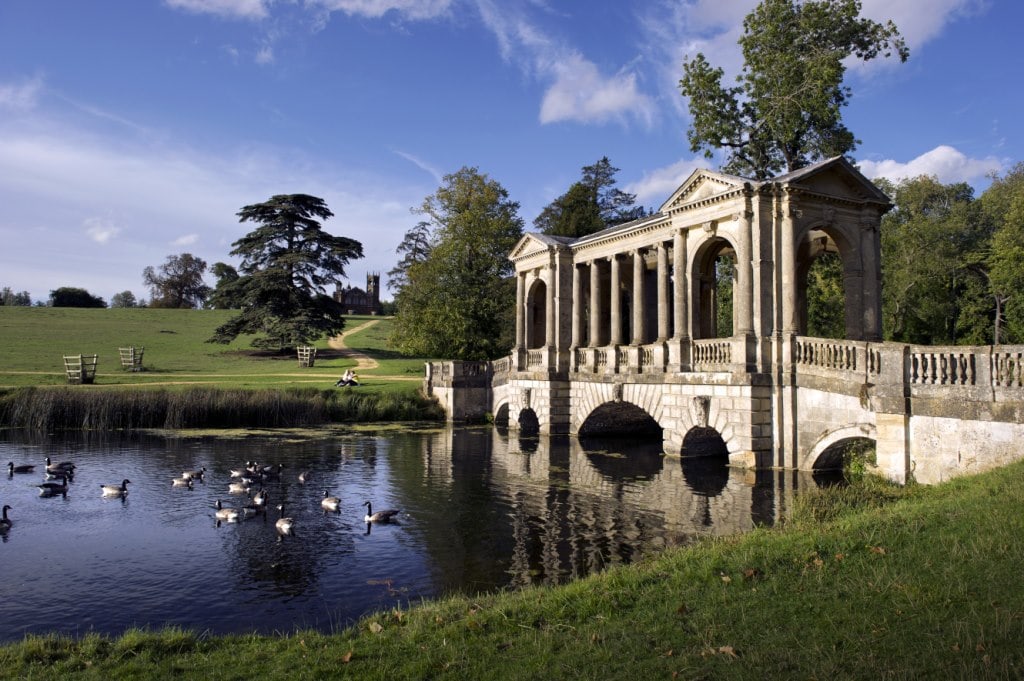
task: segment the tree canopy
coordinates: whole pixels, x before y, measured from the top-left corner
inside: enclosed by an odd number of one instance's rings
[[[242,306],[242,291],[239,283],[241,279],[235,267],[222,262],[216,262],[210,269],[211,274],[216,278],[216,284],[207,301],[208,305],[214,309],[236,309]]]
[[[102,297],[94,296],[85,289],[76,287],[61,287],[49,292],[49,306],[55,307],[105,308],[107,306],[105,301]]]
[[[544,234],[577,238],[602,230],[608,227],[642,217],[647,213],[642,206],[635,206],[636,195],[625,192],[615,187],[615,174],[620,170],[612,166],[607,157],[603,157],[594,164],[582,167],[582,179],[573,183],[568,190],[545,207],[534,221],[534,226]]]
[[[321,337],[336,335],[344,329],[343,306],[326,293],[326,285],[342,283],[348,261],[363,257],[362,243],[350,238],[332,235],[323,230],[320,222],[334,216],[322,199],[304,194],[274,195],[263,203],[245,206],[237,213],[241,222],[253,222],[258,226],[233,244],[230,254],[241,258],[238,279],[231,282],[232,292],[241,308],[241,312],[216,330],[211,342],[228,343],[241,334],[255,334],[254,347],[282,350],[304,344]],[[222,270],[222,275],[230,276],[229,272]]]
[[[744,19],[744,32],[739,41],[745,63],[734,87],[722,86],[723,68],[712,66],[701,52],[683,63],[684,75],[679,84],[682,95],[687,97],[692,123],[687,135],[693,151],[703,151],[709,159],[717,149],[727,152],[723,171],[762,180],[775,176],[781,171],[793,171],[821,159],[851,153],[859,142],[842,122],[841,111],[851,97],[851,89],[843,84],[846,69],[845,62],[851,56],[864,61],[895,54],[903,62],[910,52],[893,22],[880,23],[860,17],[861,0],[764,0]]]
[[[395,297],[396,312],[393,342],[405,354],[469,360],[491,359],[506,354],[514,342],[511,298],[515,296],[512,266],[507,256],[523,233],[523,223],[518,214],[519,203],[509,200],[507,191],[496,181],[472,167],[465,167],[447,176],[437,191],[426,198],[417,212],[427,218],[415,228],[417,243],[430,245],[423,259],[418,256],[410,262]]]
[[[188,253],[168,256],[166,262],[155,269],[150,265],[143,270],[143,282],[150,290],[150,306],[160,308],[193,308],[202,307],[211,290],[202,279],[207,266],[205,261]]]
[[[112,308],[131,308],[138,307],[139,304],[134,294],[129,289],[115,294],[111,297],[110,306]]]
[[[24,291],[16,293],[11,287],[5,286],[0,293],[0,305],[7,306],[31,306],[32,302],[28,291]]]

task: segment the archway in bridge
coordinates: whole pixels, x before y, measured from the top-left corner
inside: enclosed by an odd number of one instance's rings
[[[723,438],[714,428],[706,427],[694,427],[687,432],[683,439],[681,455],[684,458],[718,458],[728,462],[728,448]]]
[[[536,413],[531,409],[524,409],[520,411],[518,419],[519,429],[520,436],[527,437],[536,436],[540,430],[539,418]]]
[[[851,437],[839,440],[831,444],[822,451],[812,465],[812,472],[815,482],[820,486],[825,486],[844,483],[846,472],[857,471],[874,464],[876,443],[873,439],[864,437]]]
[[[733,307],[733,293],[736,270],[736,250],[729,241],[720,237],[715,237],[706,242],[699,249],[694,259],[692,283],[692,330],[695,339],[719,338],[732,337],[734,328]]]
[[[855,339],[863,337],[860,294],[854,299],[854,291],[862,285],[863,277],[871,274],[862,271],[857,252],[842,228],[829,225],[809,229],[799,243],[796,256],[797,289],[796,294],[798,332],[802,335],[838,339]]]
[[[641,440],[662,441],[662,427],[642,408],[627,402],[617,401],[603,404],[592,411],[578,430],[577,435],[580,439],[596,437],[607,438],[622,437]]]
[[[537,279],[530,288],[527,295],[526,336],[526,346],[531,349],[544,347],[546,343],[547,299],[547,286],[543,280]]]
[[[507,429],[509,424],[509,407],[507,403],[502,403],[493,415],[493,422],[496,427],[500,428]]]

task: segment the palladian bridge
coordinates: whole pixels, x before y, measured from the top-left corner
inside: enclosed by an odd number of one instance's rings
[[[838,157],[762,182],[698,169],[650,216],[577,239],[526,234],[510,255],[516,271],[516,343],[509,357],[493,362],[435,362],[427,365],[426,390],[440,400],[452,420],[478,419],[490,414],[524,432],[577,435],[660,432],[664,453],[691,456],[719,450],[732,465],[760,469],[814,470],[838,466],[843,444],[858,440],[874,441],[879,472],[895,481],[933,482],[997,466],[1022,457],[1024,434],[1024,346],[918,346],[881,341],[880,222],[892,202],[844,158]],[[845,340],[807,337],[807,282],[811,265],[824,253],[841,263],[845,314]]]

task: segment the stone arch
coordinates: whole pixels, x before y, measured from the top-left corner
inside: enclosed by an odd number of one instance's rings
[[[691,323],[690,327],[694,339],[713,338],[718,337],[717,323],[719,300],[719,293],[716,276],[716,263],[721,255],[731,257],[734,265],[732,275],[734,290],[736,277],[735,266],[738,250],[729,238],[720,235],[713,228],[708,235],[696,248],[690,265],[691,297],[690,311]],[[735,305],[731,328],[736,329]]]
[[[526,296],[526,347],[532,349],[545,347],[547,339],[547,284],[542,277],[538,277],[531,283]]]
[[[604,404],[616,402],[627,402],[637,407],[651,417],[661,429],[664,437],[667,432],[663,423],[663,415],[662,394],[664,386],[648,384],[637,384],[588,382],[580,384],[580,389],[573,399],[571,432],[579,433],[584,424],[591,414]]]
[[[822,457],[834,446],[843,442],[853,440],[868,439],[877,441],[877,432],[875,426],[869,423],[861,423],[838,428],[825,433],[807,449],[806,454],[798,465],[800,470],[821,470],[831,467],[834,462]]]
[[[663,436],[663,429],[652,416],[640,407],[632,403],[620,400],[603,403],[589,413],[577,431],[578,438],[634,437],[655,439],[660,440]]]
[[[492,412],[494,424],[497,426],[507,428],[510,420],[510,407],[507,399],[504,399],[495,404]]]
[[[859,240],[859,225],[838,224],[830,219],[813,223],[804,227],[797,236],[796,247],[796,312],[798,333],[805,336],[808,332],[808,275],[813,264],[825,254],[837,254],[842,264],[843,275],[844,319],[844,339],[859,339],[862,335],[862,291],[863,274]]]
[[[684,440],[687,433],[696,428],[708,428],[717,432],[725,444],[731,464],[747,466],[738,432],[730,420],[730,409],[722,409],[722,401],[711,397],[710,390],[708,395],[689,395],[682,398],[682,407],[678,412],[677,429],[665,432],[665,448],[667,452],[683,455]]]
[[[520,436],[526,437],[538,435],[540,431],[540,421],[536,412],[531,408],[524,408],[519,411],[518,418],[518,423]]]

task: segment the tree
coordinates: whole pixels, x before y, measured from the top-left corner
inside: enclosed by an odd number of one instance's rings
[[[49,298],[49,305],[55,307],[106,308],[106,303],[103,298],[94,296],[84,289],[73,287],[61,287],[57,289],[50,291]]]
[[[842,122],[841,111],[851,96],[851,89],[843,84],[847,59],[852,56],[864,61],[895,53],[904,62],[910,53],[893,22],[882,24],[860,17],[861,0],[764,0],[744,19],[744,33],[739,41],[745,62],[736,87],[722,87],[723,70],[712,66],[701,52],[683,63],[684,77],[678,82],[682,95],[688,98],[692,123],[687,135],[693,152],[703,150],[709,159],[715,150],[726,150],[725,171],[762,180],[772,177],[782,170],[793,171],[818,160],[851,153],[859,142]]]
[[[420,221],[417,225],[407,231],[402,241],[396,249],[396,253],[402,254],[402,258],[388,273],[388,288],[394,291],[401,291],[408,283],[408,272],[411,267],[426,260],[432,248],[432,234],[431,223],[427,221]]]
[[[216,262],[210,269],[211,274],[216,278],[216,284],[207,301],[207,305],[214,309],[239,309],[242,304],[242,292],[240,284],[241,278],[236,269],[232,266],[222,262]]]
[[[138,307],[138,303],[133,293],[129,289],[122,292],[114,294],[111,299],[110,306],[112,308],[131,308]]]
[[[24,291],[16,293],[9,287],[4,287],[0,293],[0,305],[7,306],[31,306],[32,302],[28,291]]]
[[[151,296],[150,306],[166,308],[200,308],[210,292],[210,288],[206,285],[202,278],[207,266],[205,261],[188,253],[167,256],[167,262],[160,266],[158,271],[151,266],[146,267],[143,272],[143,283],[150,288]]]
[[[602,157],[598,162],[582,168],[582,178],[570,186],[569,190],[546,206],[534,221],[534,226],[544,234],[577,238],[626,222],[645,216],[647,211],[641,206],[635,206],[636,195],[624,192],[614,187],[616,182],[614,175],[620,170],[612,166],[607,157]]]
[[[404,353],[423,356],[470,360],[492,359],[506,354],[514,342],[512,308],[507,302],[514,296],[513,266],[506,256],[523,235],[523,222],[518,215],[519,203],[509,200],[507,190],[475,168],[465,167],[447,176],[437,191],[426,198],[417,212],[425,216],[432,232],[430,254],[423,260],[411,264],[407,271],[407,284],[401,287],[395,299],[397,309],[392,342]]]
[[[993,237],[984,262],[987,274],[988,292],[995,307],[993,337],[994,344],[1024,341],[1024,265],[1024,163],[1018,163],[1003,178],[993,177],[993,182],[980,198],[983,213],[993,229]]]
[[[984,288],[979,285],[977,265],[988,241],[988,232],[973,199],[973,189],[966,183],[942,184],[934,177],[922,176],[892,184],[882,181],[878,185],[894,198],[895,209],[884,216],[881,229],[883,280],[883,328],[886,339],[917,343],[987,343],[988,313],[989,304],[977,301]]]
[[[210,342],[229,343],[241,334],[255,334],[253,346],[283,350],[307,343],[325,335],[334,336],[344,329],[344,307],[325,292],[328,284],[340,284],[345,277],[345,264],[364,255],[361,243],[350,238],[331,235],[323,230],[320,222],[334,216],[322,199],[304,194],[274,195],[263,203],[245,206],[238,213],[241,222],[254,222],[259,226],[232,244],[230,255],[241,257],[240,278],[231,285],[241,305],[241,313],[216,329]]]

